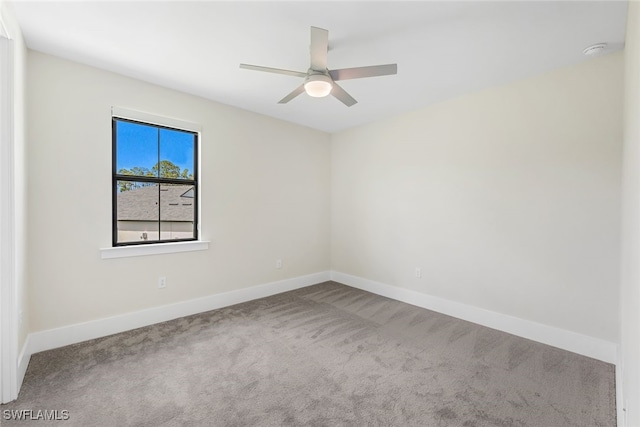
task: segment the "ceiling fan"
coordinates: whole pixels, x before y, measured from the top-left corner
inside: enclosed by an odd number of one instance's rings
[[[328,31],[317,27],[311,27],[310,66],[307,72],[302,72],[245,64],[240,64],[240,68],[286,75],[304,78],[304,82],[278,102],[281,104],[285,104],[304,92],[313,97],[323,97],[330,94],[349,107],[358,102],[335,82],[337,81],[397,74],[397,64],[390,64],[331,70],[327,70],[328,36]]]

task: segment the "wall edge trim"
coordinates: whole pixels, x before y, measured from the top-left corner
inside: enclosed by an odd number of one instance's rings
[[[616,404],[616,418],[618,427],[627,427],[626,418],[626,410],[624,398],[624,389],[623,384],[624,372],[622,354],[622,347],[620,344],[617,348],[615,374],[615,382]]]

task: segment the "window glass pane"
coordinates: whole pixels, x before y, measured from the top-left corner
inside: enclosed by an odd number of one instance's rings
[[[169,184],[169,185],[162,184],[160,188],[160,237],[162,240],[194,238],[195,203],[194,194],[194,187],[190,185]]]
[[[121,245],[197,239],[196,182],[197,154],[197,133],[130,121],[114,117],[113,121],[115,160],[114,171],[115,175],[125,175],[132,178],[121,179],[116,177],[114,192],[115,199],[113,215],[114,245]],[[188,185],[186,180],[192,181]]]
[[[157,176],[157,168],[154,168],[158,162],[158,128],[151,126],[123,121],[116,120],[116,138],[117,143],[116,152],[117,157],[116,162],[116,172],[119,174],[141,176]]]
[[[194,179],[194,163],[195,134],[182,131],[165,129],[160,129],[160,177],[171,178]]]
[[[117,190],[116,199],[117,209],[117,243],[128,242],[155,241],[159,240],[159,188],[158,184],[153,183],[122,181],[117,181]]]

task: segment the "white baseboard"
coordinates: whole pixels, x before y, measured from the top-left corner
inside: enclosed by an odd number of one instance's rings
[[[613,364],[617,363],[617,345],[611,342],[562,329],[468,305],[403,288],[389,285],[335,271],[331,271],[331,280],[386,297],[478,324],[572,352]]]
[[[31,355],[39,352],[98,338],[178,318],[225,307],[324,282],[330,280],[330,271],[316,273],[283,280],[176,303],[77,324],[32,333],[28,335],[20,359],[21,384]]]

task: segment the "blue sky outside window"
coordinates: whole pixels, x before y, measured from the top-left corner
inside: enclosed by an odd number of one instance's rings
[[[117,148],[116,171],[127,175],[146,176],[153,176],[158,177],[158,172],[177,172],[177,175],[165,176],[173,178],[193,179],[195,148],[196,139],[194,133],[183,131],[163,128],[132,122],[116,120]],[[157,167],[160,160],[161,168]],[[124,170],[128,172],[120,172]]]

